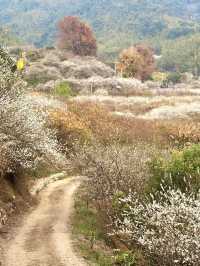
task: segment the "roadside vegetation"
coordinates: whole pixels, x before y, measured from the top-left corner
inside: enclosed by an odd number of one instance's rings
[[[26,198],[28,202],[32,200],[28,192],[28,183],[31,173],[36,176],[40,176],[46,172],[58,171],[54,169],[64,169],[66,166],[66,159],[62,153],[58,142],[55,136],[54,130],[47,126],[47,110],[36,108],[31,100],[27,95],[26,88],[26,84],[22,79],[20,74],[16,69],[14,60],[2,49],[0,49],[0,119],[1,123],[0,128],[0,189],[0,226],[6,222],[9,214],[13,212],[17,207],[17,203],[22,204],[22,197]]]
[[[79,253],[87,260],[95,264],[95,265],[106,266],[113,265],[114,259],[114,255],[112,250],[106,242],[108,242],[108,237],[107,240],[105,235],[101,224],[101,220],[98,216],[98,213],[94,207],[90,204],[85,196],[85,187],[78,190],[78,195],[75,200],[75,212],[73,218],[72,216],[73,235],[76,245],[78,254]]]
[[[80,208],[76,209],[75,217],[83,217],[75,220],[82,221],[86,220],[85,224],[89,224],[94,214],[98,218],[91,227],[97,229],[101,223],[101,234],[112,251],[113,265],[198,265],[198,256],[199,200],[199,175],[200,159],[198,139],[199,132],[190,119],[186,125],[185,121],[177,120],[165,121],[161,119],[157,122],[130,118],[114,117],[102,107],[91,103],[77,104],[73,103],[68,110],[76,114],[90,133],[88,138],[80,142],[74,142],[73,152],[69,157],[74,167],[74,171],[88,177],[84,192],[77,204],[81,204]],[[79,222],[74,227],[77,235],[77,227],[79,227],[78,234],[83,236],[81,243],[85,248],[85,256],[90,260],[94,261],[96,251],[86,228],[81,231]],[[98,238],[93,237],[98,248]],[[105,265],[100,263],[97,259],[96,265]],[[90,239],[85,243],[84,238]],[[83,112],[78,112],[80,107]]]

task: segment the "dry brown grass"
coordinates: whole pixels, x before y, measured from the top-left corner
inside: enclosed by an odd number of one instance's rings
[[[92,133],[95,138],[96,139],[104,143],[112,142],[117,141],[121,143],[128,143],[135,142],[139,141],[152,142],[160,140],[158,123],[156,122],[141,119],[115,116],[106,108],[96,104],[92,103],[74,103],[69,106],[69,110],[75,114],[82,119]]]
[[[59,133],[59,139],[63,141],[69,146],[78,141],[82,143],[94,139],[105,144],[116,142],[123,144],[140,142],[155,143],[166,146],[171,145],[185,145],[185,143],[198,143],[200,140],[200,122],[197,121],[197,116],[190,120],[178,119],[174,118],[166,120],[162,118],[152,119],[147,119],[136,117],[138,116],[113,115],[113,106],[108,102],[105,104],[85,101],[81,102],[72,101],[68,101],[66,110],[62,109],[58,109],[50,111],[50,119],[52,127],[56,128]],[[175,105],[176,98],[168,99],[150,99],[146,102],[139,103],[131,104],[131,107],[127,104],[118,104],[118,109],[126,110],[125,108],[133,108],[131,112],[147,112],[153,108],[158,108],[158,106],[165,103]],[[186,103],[191,101],[190,98],[183,99]]]
[[[100,96],[81,96],[77,97],[72,100],[73,102],[77,102],[78,104],[89,103],[97,104],[107,109],[111,112],[120,114],[122,116],[130,116],[147,119],[155,119],[185,117],[191,117],[195,113],[200,113],[200,96],[168,96],[170,97],[156,95],[152,97],[141,96],[131,97],[122,97]]]
[[[69,110],[74,113],[84,121],[88,128],[92,133],[94,138],[106,143],[111,141],[109,140],[113,140],[113,141],[118,139],[120,134],[119,131],[119,127],[116,121],[109,111],[106,109],[101,107],[101,106],[94,104],[88,103],[78,104],[74,103],[69,106]]]
[[[63,111],[62,109],[60,110],[50,110],[49,113],[49,124],[50,128],[52,128],[56,130],[56,132],[57,138],[63,149],[63,151],[66,155],[70,155],[74,150],[74,146],[78,144],[83,145],[91,139],[91,132],[86,123],[78,116],[75,113],[67,111]]]
[[[200,143],[200,122],[196,122],[191,120],[190,121],[180,120],[175,120],[168,122],[163,122],[165,121],[160,122],[160,128],[162,128],[162,133],[164,138],[170,143],[177,146],[182,146],[189,145],[195,143]]]

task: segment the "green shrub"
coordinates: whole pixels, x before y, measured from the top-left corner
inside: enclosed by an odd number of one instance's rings
[[[151,174],[149,183],[148,184],[148,191],[160,191],[162,183],[168,187],[171,186],[179,189],[184,192],[197,192],[200,188],[200,144],[196,144],[188,148],[185,148],[181,151],[173,151],[169,159],[164,158],[159,156],[154,158],[150,163],[150,170]]]
[[[55,90],[55,94],[58,96],[68,98],[75,95],[73,94],[75,93],[73,93],[71,88],[68,82],[64,81],[65,82],[60,82],[57,86],[56,84]]]
[[[116,265],[125,266],[134,266],[136,265],[136,261],[135,257],[133,253],[129,251],[125,252],[121,252],[121,250],[115,257],[115,263]]]
[[[163,158],[159,156],[155,156],[149,163],[150,173],[150,177],[149,181],[147,185],[147,192],[150,192],[160,190],[160,187],[161,183],[165,176],[165,162]]]
[[[179,72],[172,72],[170,73],[169,73],[167,78],[167,82],[170,83],[170,82],[174,84],[179,83],[181,82],[182,76]]]

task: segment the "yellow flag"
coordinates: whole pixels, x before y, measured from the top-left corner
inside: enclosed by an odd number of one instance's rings
[[[24,69],[25,65],[25,60],[22,58],[20,58],[17,62],[17,68],[20,72],[21,71]]]

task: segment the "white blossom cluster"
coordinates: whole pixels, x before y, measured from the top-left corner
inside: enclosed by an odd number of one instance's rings
[[[200,265],[200,193],[196,196],[185,194],[178,190],[173,190],[171,189],[163,194],[162,200],[157,200],[152,197],[152,201],[143,201],[138,199],[136,195],[132,193],[128,197],[119,200],[123,207],[121,212],[115,221],[116,233],[132,242],[142,246],[152,258],[157,259],[157,263],[160,265]]]
[[[81,151],[77,149],[79,153],[77,158],[72,161],[76,163],[76,168],[82,169],[82,174],[88,177],[87,186],[91,188],[89,191],[89,195],[90,199],[100,201],[110,201],[114,195],[119,192],[123,192],[127,194],[131,187],[138,191],[142,190],[142,185],[147,175],[147,163],[153,152],[154,148],[151,146],[146,145],[145,150],[144,150],[142,142],[141,144],[126,146],[122,146],[116,143],[111,145],[103,145],[94,141],[94,145],[87,146]]]
[[[14,69],[10,67],[9,61],[5,60],[5,56],[0,56],[0,155],[1,153],[0,162],[0,168],[1,172],[8,171],[12,171],[20,167],[25,168],[35,167],[40,161],[42,161],[58,164],[63,163],[64,159],[60,152],[54,133],[46,128],[46,121],[47,115],[45,110],[37,109],[32,103],[30,98],[26,97],[25,90],[25,83],[19,78],[18,74]]]

